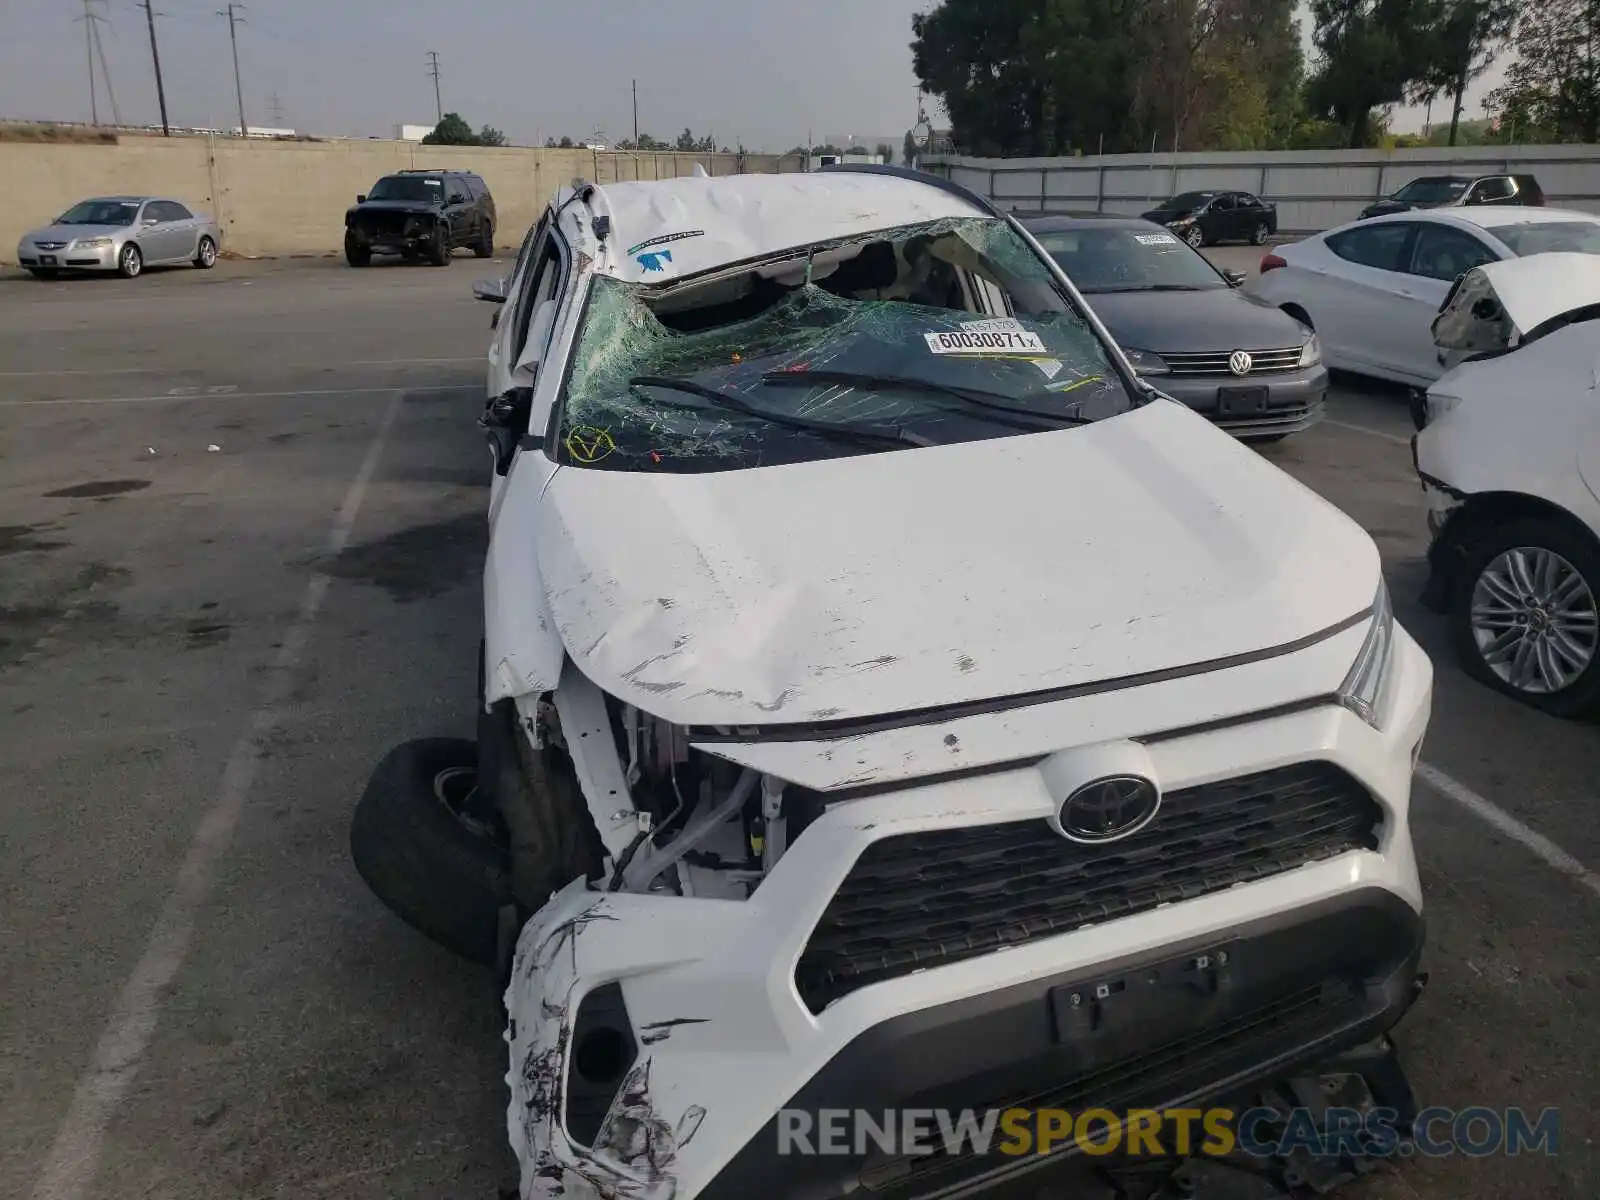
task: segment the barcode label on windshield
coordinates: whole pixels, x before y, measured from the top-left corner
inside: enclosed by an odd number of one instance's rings
[[[1153,233],[1151,234],[1136,234],[1135,239],[1139,244],[1148,245],[1177,245],[1177,239],[1166,233]]]
[[[1025,331],[963,332],[928,333],[924,335],[931,352],[937,355],[950,354],[1005,354],[1036,355],[1044,353],[1046,348],[1038,334]]]

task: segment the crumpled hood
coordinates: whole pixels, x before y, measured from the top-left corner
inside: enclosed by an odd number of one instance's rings
[[[980,442],[721,473],[656,475],[564,467],[556,472],[541,502],[536,538],[550,610],[570,657],[604,690],[667,720],[694,725],[756,725],[858,718],[1105,681],[1277,647],[1324,631],[1370,606],[1379,580],[1379,555],[1369,536],[1337,509],[1181,405],[1162,401],[1095,425]]]

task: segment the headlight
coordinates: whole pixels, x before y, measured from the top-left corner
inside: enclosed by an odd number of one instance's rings
[[[1312,367],[1321,363],[1322,359],[1319,341],[1317,335],[1313,334],[1302,347],[1298,365],[1302,368]]]
[[[1169,367],[1160,357],[1153,352],[1123,347],[1124,353],[1140,376],[1163,375],[1169,373]]]
[[[1184,228],[1194,223],[1194,218],[1191,216],[1176,219],[1167,223],[1168,228],[1177,229]]]
[[[74,249],[97,249],[111,246],[113,242],[112,237],[92,237],[94,238],[79,239],[74,242]]]
[[[1337,692],[1340,703],[1375,729],[1381,729],[1378,710],[1388,672],[1393,647],[1394,616],[1386,586],[1381,580],[1373,604],[1373,614],[1367,637],[1356,659]]]

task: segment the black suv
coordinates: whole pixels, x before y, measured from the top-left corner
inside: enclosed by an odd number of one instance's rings
[[[346,211],[345,256],[352,267],[368,266],[374,253],[397,253],[409,261],[425,258],[434,265],[446,266],[455,247],[470,247],[479,258],[493,257],[496,216],[494,201],[484,181],[475,173],[460,171],[408,170],[381,178],[367,194],[358,196],[356,206]]]
[[[1368,206],[1360,214],[1362,219],[1417,209],[1445,207],[1490,205],[1543,206],[1545,201],[1543,192],[1534,176],[1522,174],[1428,176],[1412,180],[1390,196]]]

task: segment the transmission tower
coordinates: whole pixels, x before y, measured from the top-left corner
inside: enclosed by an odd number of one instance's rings
[[[282,127],[283,115],[283,111],[281,101],[277,93],[273,93],[269,99],[269,109],[274,127]]]
[[[114,125],[121,125],[120,117],[105,56],[99,27],[103,24],[109,24],[109,19],[98,10],[107,0],[83,0],[83,15],[74,19],[75,23],[81,22],[85,28],[86,51],[89,79],[92,124],[99,126],[98,101],[95,77],[95,63],[98,58],[100,72],[111,104]]]

